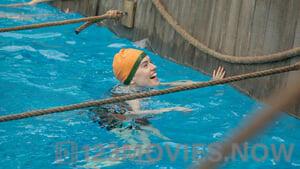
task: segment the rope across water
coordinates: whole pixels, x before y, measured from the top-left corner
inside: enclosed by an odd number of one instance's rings
[[[18,114],[7,115],[5,116],[0,116],[0,122],[10,121],[20,119],[44,115],[61,112],[73,110],[90,107],[121,102],[129,100],[139,99],[142,98],[167,94],[182,91],[200,88],[222,84],[253,78],[265,76],[275,74],[292,71],[300,70],[300,63],[298,63],[293,65],[276,68],[262,71],[255,72],[239,75],[228,77],[223,79],[210,81],[206,82],[198,82],[191,84],[184,85],[170,88],[162,90],[156,90],[148,92],[144,92],[135,94],[131,94],[122,96],[109,98],[101,100],[91,101],[70,105],[57,107],[26,112]]]
[[[19,26],[15,27],[7,28],[0,28],[0,33],[2,32],[17,31],[22,30],[35,29],[44,27],[48,27],[62,25],[78,23],[83,22],[90,22],[95,23],[105,19],[117,19],[123,16],[124,15],[126,15],[126,13],[121,11],[115,10],[111,10],[109,11],[108,11],[104,14],[99,16],[95,16],[87,17],[83,18],[75,19],[60,21],[51,22],[36,24]]]

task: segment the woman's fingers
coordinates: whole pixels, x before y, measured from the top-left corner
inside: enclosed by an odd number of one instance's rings
[[[223,67],[219,67],[218,73],[218,77],[221,77],[224,71],[224,68]]]
[[[221,78],[224,78],[226,73],[225,69],[222,74]]]
[[[218,68],[213,71],[213,79],[217,80],[215,79],[221,79],[225,77],[225,73],[226,73],[223,67],[219,66]]]

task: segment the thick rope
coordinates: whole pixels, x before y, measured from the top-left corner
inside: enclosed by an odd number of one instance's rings
[[[227,157],[231,155],[233,151],[233,146],[239,146],[259,133],[263,131],[267,126],[269,124],[277,118],[282,114],[289,108],[299,104],[300,96],[300,92],[299,88],[300,78],[299,73],[295,82],[288,84],[286,88],[282,90],[278,94],[271,97],[269,102],[270,106],[261,111],[257,112],[252,118],[247,118],[247,120],[243,126],[238,128],[233,136],[220,145],[217,153],[222,157],[220,159],[213,158],[215,152],[211,152],[206,160],[200,163],[200,165],[196,168],[205,169],[212,169],[217,167],[220,163],[225,161]]]
[[[78,34],[85,29],[95,23],[94,21],[90,21],[86,22],[75,30],[75,33]]]
[[[300,47],[298,47],[288,50],[272,54],[267,55],[255,56],[235,56],[223,54],[209,48],[191,35],[169,14],[164,6],[161,2],[160,0],[152,0],[153,3],[159,12],[168,23],[172,26],[175,31],[179,34],[188,42],[194,46],[201,51],[213,57],[223,61],[231,63],[248,64],[252,64],[267,63],[271,62],[280,61],[297,56],[300,56]]]
[[[111,11],[109,11],[104,14],[105,15],[97,16],[87,17],[83,18],[67,20],[61,21],[51,22],[36,24],[20,26],[8,28],[0,28],[0,32],[18,31],[21,30],[35,29],[44,27],[48,27],[61,25],[72,24],[82,22],[92,21],[93,23],[98,22],[105,19],[117,19],[126,14],[127,13],[125,13],[121,11],[117,11],[117,12],[122,15],[115,16],[111,14]]]
[[[26,112],[22,113],[3,116],[0,117],[0,122],[10,121],[20,119],[49,114],[73,110],[90,107],[121,102],[125,101],[130,100],[138,99],[153,96],[162,95],[182,91],[200,88],[222,84],[253,78],[265,76],[275,74],[292,71],[299,70],[300,68],[300,63],[298,63],[293,65],[272,69],[261,71],[255,72],[239,75],[233,76],[218,80],[214,80],[206,82],[200,82],[174,87],[162,90],[156,90],[148,92],[144,92],[135,94],[130,94],[122,96],[109,98],[107,99],[92,101],[85,102],[77,104],[70,105],[57,107]]]
[[[82,31],[87,28],[93,24],[97,22],[98,21],[88,21],[86,22],[75,30],[75,33],[78,34]],[[121,16],[128,15],[128,13],[127,12],[123,12],[119,14],[121,14]]]

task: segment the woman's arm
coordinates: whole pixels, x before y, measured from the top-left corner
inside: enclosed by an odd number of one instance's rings
[[[219,66],[218,68],[214,70],[212,76],[212,80],[224,79],[222,78],[224,78],[226,73],[223,67]],[[160,83],[161,85],[166,86],[174,87],[175,86],[185,85],[195,83],[194,81],[188,80],[178,80],[180,81],[170,82],[164,83]]]
[[[143,110],[131,112],[126,113],[125,116],[131,118],[138,118],[150,116],[161,114],[172,111],[189,112],[190,112],[193,110],[185,107],[169,107],[171,108],[166,108],[150,110]]]
[[[160,83],[160,85],[172,87],[183,85],[185,85],[195,83],[194,81],[188,80],[181,80],[177,81],[171,82]]]
[[[172,111],[188,112],[192,111],[191,109],[183,107],[174,107],[158,109],[150,110],[141,110],[140,105],[140,101],[141,100],[138,99],[134,100],[126,101],[130,106],[132,110],[127,113],[123,114],[127,117],[125,118],[138,118],[150,116],[161,114]]]

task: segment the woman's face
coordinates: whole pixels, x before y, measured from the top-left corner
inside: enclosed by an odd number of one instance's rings
[[[131,84],[139,86],[146,86],[144,87],[151,86],[155,86],[159,85],[159,81],[157,77],[156,68],[157,67],[153,64],[148,56],[146,56],[141,62],[135,74],[135,75],[132,80]]]

